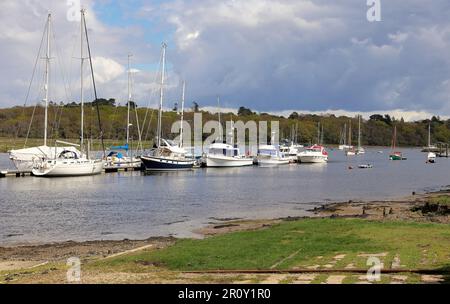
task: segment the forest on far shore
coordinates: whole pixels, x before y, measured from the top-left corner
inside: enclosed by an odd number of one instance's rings
[[[318,129],[318,122],[323,130],[323,143],[330,145],[340,144],[344,127],[347,126],[347,137],[350,124],[352,128],[353,144],[356,144],[358,135],[358,117],[350,117],[330,115],[309,115],[294,112],[288,117],[283,117],[262,113],[257,113],[245,107],[240,107],[238,115],[230,113],[222,113],[222,124],[226,121],[280,121],[280,139],[292,140],[301,143],[317,143]],[[450,120],[441,120],[437,115],[426,120],[407,122],[400,117],[393,117],[380,113],[362,121],[362,144],[368,146],[391,146],[393,127],[397,126],[397,140],[399,146],[426,146],[428,139],[428,127],[431,123],[432,143],[450,143]],[[117,106],[115,99],[100,99],[96,102],[88,103],[85,107],[85,135],[95,140],[99,138],[99,132],[96,109],[97,104],[100,110],[104,138],[117,141],[124,140],[126,136],[127,106]],[[42,138],[44,131],[44,108],[40,106],[34,107],[16,107],[0,109],[0,137],[11,138]],[[48,137],[55,139],[77,139],[80,135],[80,123],[81,107],[78,103],[62,104],[56,104],[52,103],[49,107],[49,118]],[[138,138],[137,121],[138,119],[143,140],[151,140],[155,137],[157,121],[157,109],[135,108],[135,104],[131,102],[131,137],[135,142]],[[174,137],[179,134],[169,134],[172,123],[180,119],[177,104],[173,110],[163,112],[163,136],[169,138]],[[217,120],[217,115],[202,110],[195,101],[185,114],[185,120],[193,124],[194,112],[202,112],[204,121]],[[34,117],[31,124],[31,117]]]

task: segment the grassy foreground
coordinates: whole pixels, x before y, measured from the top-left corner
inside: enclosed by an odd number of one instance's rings
[[[315,267],[316,269],[322,267],[340,269],[350,265],[367,269],[367,255],[374,254],[380,257],[385,267],[390,269],[395,260],[399,260],[399,267],[406,269],[445,269],[450,267],[450,230],[448,225],[440,224],[396,222],[382,222],[353,219],[308,219],[299,221],[285,222],[261,230],[237,232],[213,237],[202,240],[180,240],[174,245],[164,249],[138,253],[94,263],[92,266],[102,269],[136,269],[136,265],[152,265],[178,271],[196,270],[273,269],[289,269]]]
[[[369,257],[377,257],[382,264],[381,280],[375,283],[450,283],[450,227],[447,216],[427,212],[419,217],[410,217],[419,211],[400,212],[398,205],[408,211],[415,204],[391,203],[394,213],[385,217],[377,217],[380,207],[368,202],[372,209],[367,211],[369,218],[349,218],[338,212],[346,212],[341,205],[329,207],[341,216],[337,218],[332,216],[294,220],[238,221],[230,222],[218,233],[200,240],[163,238],[132,242],[128,241],[57,244],[39,247],[0,249],[0,255],[4,254],[3,263],[0,258],[0,283],[68,283],[66,276],[69,269],[65,260],[73,256],[81,258],[82,283],[179,283],[183,284],[202,283],[292,283],[296,284],[323,283],[339,284],[367,283],[366,271],[372,266],[368,264]],[[448,196],[439,195],[426,198],[426,202],[437,201],[442,204],[447,203]],[[260,273],[210,273],[207,271],[260,270]],[[422,270],[438,272],[433,274],[412,272],[407,270]],[[299,274],[287,273],[286,270],[300,270]],[[274,270],[280,270],[278,274],[270,274]],[[396,270],[396,273],[389,273],[385,270]],[[347,204],[353,211],[356,206]],[[402,216],[401,220],[395,217]]]

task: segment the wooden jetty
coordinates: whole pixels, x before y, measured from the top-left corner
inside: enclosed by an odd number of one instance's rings
[[[32,176],[32,172],[30,171],[9,170],[8,170],[1,170],[0,173],[0,178],[11,177],[15,177],[20,178],[18,177]]]
[[[449,156],[449,144],[447,143],[439,143],[437,144],[438,152],[435,154],[439,157],[444,157],[448,158]]]
[[[13,169],[6,169],[4,170],[0,170],[0,178],[13,177],[19,178],[22,177],[33,176],[32,172],[30,171],[21,171]],[[131,166],[127,167],[125,166],[121,166],[123,167],[105,167],[103,171],[103,173],[109,173],[126,172],[143,171],[143,167],[135,167]]]

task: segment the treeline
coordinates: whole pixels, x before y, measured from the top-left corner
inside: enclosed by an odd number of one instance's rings
[[[352,117],[329,115],[324,116],[293,113],[288,117],[273,116],[267,113],[257,113],[241,106],[237,115],[230,113],[222,113],[222,122],[231,120],[251,121],[280,121],[280,138],[301,143],[313,143],[317,142],[319,122],[323,131],[322,135],[324,144],[339,144],[342,137],[344,125],[352,125],[352,133],[353,143],[356,144],[358,133],[358,117]],[[423,146],[427,144],[428,132],[428,127],[431,123],[432,142],[450,142],[450,120],[442,120],[438,117],[433,117],[428,120],[409,122],[386,115],[379,114],[362,121],[362,141],[363,145],[390,146],[392,137],[393,127],[397,125],[398,144],[402,146]],[[105,139],[120,141],[126,139],[127,106],[117,106],[114,99],[101,99],[96,102],[87,103],[85,109],[85,134],[87,138],[98,139],[100,135],[97,119],[96,107],[99,106]],[[44,107],[14,107],[6,109],[0,109],[0,137],[13,138],[42,138],[44,131]],[[51,103],[49,107],[48,128],[48,134],[49,138],[64,140],[69,139],[74,140],[80,138],[80,125],[81,107],[78,103],[62,104]],[[131,138],[135,141],[139,139],[137,125],[139,124],[143,140],[152,140],[155,136],[157,125],[157,110],[153,109],[139,108],[135,109],[135,104],[131,103],[130,123],[132,124],[130,132]],[[163,135],[168,138],[178,136],[170,133],[171,124],[180,119],[175,107],[172,111],[165,111],[163,117]],[[217,120],[217,114],[202,111],[197,103],[193,103],[191,108],[185,114],[185,118],[193,127],[194,112],[202,112],[204,122],[211,120]]]

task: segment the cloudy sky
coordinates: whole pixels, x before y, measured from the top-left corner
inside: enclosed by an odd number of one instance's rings
[[[249,107],[257,111],[287,113],[293,110],[318,112],[335,111],[339,113],[376,112],[396,113],[410,119],[421,118],[430,114],[450,117],[450,0],[381,0],[381,22],[369,22],[366,15],[369,8],[365,0],[170,0],[166,1],[134,0],[127,1],[105,0],[81,0],[86,9],[99,95],[106,98],[114,97],[123,102],[127,95],[127,55],[133,53],[134,99],[142,106],[157,105],[156,83],[162,41],[167,42],[168,80],[166,107],[171,107],[181,94],[180,81],[185,78],[188,87],[187,98],[189,102],[196,101],[203,107],[216,106],[216,96],[220,94],[222,106],[226,108]],[[2,70],[0,77],[0,107],[23,104],[38,51],[48,11],[52,11],[54,35],[51,77],[51,99],[60,101],[79,100],[79,22],[72,5],[78,0],[1,0],[0,5],[0,59]],[[42,98],[43,61],[40,59],[28,103],[33,104]]]

